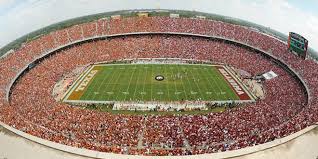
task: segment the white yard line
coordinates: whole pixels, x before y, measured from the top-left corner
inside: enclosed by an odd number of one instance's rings
[[[195,80],[194,74],[193,73],[192,68],[190,68],[190,72],[193,80],[197,87],[200,94],[200,95],[204,95],[205,97],[205,94],[202,94],[201,90],[198,84]],[[196,72],[197,72],[197,71],[196,70]]]
[[[216,91],[214,89],[213,83],[212,85],[211,82],[208,77],[209,77],[209,72],[208,74],[207,70],[212,68],[208,68],[206,69],[204,69],[206,73],[205,73],[202,71],[204,75],[202,75],[206,78],[205,79],[210,86],[210,89],[212,89],[212,90],[206,89],[209,91],[213,92],[213,94],[217,95]]]
[[[132,73],[129,81],[128,88],[127,87],[126,92],[130,93],[128,91],[130,87],[132,79],[132,77],[133,77],[135,72],[136,72],[137,69],[134,69],[133,73]],[[125,96],[124,100],[126,100],[127,94],[125,94]],[[128,70],[128,69],[127,68],[127,70]],[[117,100],[117,99],[116,98],[116,100]]]
[[[190,95],[192,96],[192,93],[191,92],[195,90],[192,88],[192,85],[189,79],[187,76],[185,77],[189,85],[190,89],[191,90]],[[185,88],[184,85],[183,86],[185,92]],[[179,69],[178,70],[179,71]],[[182,83],[183,84],[183,83]]]
[[[187,93],[184,86],[184,82],[183,81],[185,80],[181,80],[182,82],[183,92],[184,92],[186,96],[185,95],[186,99],[185,100],[188,98],[187,95]],[[190,83],[189,86],[192,91],[191,85]],[[179,71],[179,67],[177,67],[178,73]],[[186,76],[186,78],[188,81],[189,82],[188,78]],[[190,94],[191,96],[191,93]],[[189,97],[190,97],[190,96],[189,95]]]
[[[212,88],[214,86],[215,87],[216,86],[219,92],[222,92],[222,91],[219,86],[215,81],[214,78],[210,78],[212,79],[210,80],[208,80],[211,85],[211,80],[212,82],[213,83]],[[206,73],[207,71],[207,75],[212,75],[207,68]],[[218,92],[214,93],[219,97],[221,96],[219,95]],[[212,69],[214,68],[209,68]]]
[[[206,70],[210,67],[204,66],[198,66],[200,67],[199,71],[195,71],[198,77],[201,76],[203,77],[200,79],[207,81],[209,84],[210,85],[209,81],[206,80],[205,77],[206,76],[204,72],[203,74],[202,70]],[[209,92],[213,93],[206,87],[201,88],[205,90],[204,91],[203,93],[201,92],[206,98],[210,99],[210,94],[207,94],[207,92]],[[202,74],[200,73],[202,72]]]
[[[98,89],[97,87],[97,92],[99,92],[102,85],[104,85],[104,81],[110,76],[105,76],[102,81],[99,85]],[[108,85],[107,82],[103,92],[107,90]],[[93,98],[95,101],[95,96],[96,96],[93,92]],[[95,85],[94,88],[96,87]],[[103,94],[98,94],[101,95]],[[106,68],[106,70],[107,70],[107,69]],[[109,72],[109,74],[110,74],[110,73]]]
[[[167,72],[167,68],[166,66],[164,71],[165,73],[163,74],[166,74],[166,77],[163,78],[166,78],[165,83],[167,91],[168,97],[170,97],[169,89],[168,84],[167,78],[168,74]]]
[[[153,95],[152,93],[153,87],[153,80],[151,78],[151,92],[150,91],[151,95],[151,100],[153,100],[153,96],[152,98]],[[153,73],[153,65],[151,65],[151,77],[152,78],[154,74]]]
[[[111,77],[108,83],[107,84],[107,89],[109,85],[110,86],[112,84],[109,84],[113,82],[114,84],[113,78],[114,80],[115,74],[116,73],[111,73]],[[102,92],[103,95],[106,91],[107,94],[107,91],[112,92],[113,88],[112,86],[111,90],[104,89]],[[117,69],[113,68],[112,67],[112,72]]]
[[[157,94],[155,95],[159,96],[157,100],[160,101],[162,101],[162,94],[160,94],[162,93],[158,94],[158,91],[162,92],[161,87],[161,85],[160,84],[156,84],[156,83],[155,84],[157,87],[156,91],[157,89]],[[158,73],[161,69],[161,67],[157,67],[159,68],[155,68],[157,69],[154,75],[154,76],[158,75]]]
[[[144,69],[146,69],[146,77],[144,78],[143,87],[143,92],[145,92],[144,87],[145,89],[146,80],[148,76],[148,71],[149,67]],[[146,94],[141,94],[142,96],[142,100],[144,100],[144,95]]]
[[[135,96],[138,85],[137,83],[139,80],[140,72],[143,72],[138,69],[137,80],[135,86],[133,97],[133,100],[137,99],[135,97]],[[140,69],[141,69],[141,68],[140,67]]]
[[[216,78],[219,82],[216,83],[218,83],[225,80],[226,80],[226,83],[227,81],[222,74],[220,77],[219,74]],[[219,86],[218,84],[219,88],[221,88],[221,92],[223,90],[226,90],[226,88],[222,85]],[[231,97],[227,94],[220,94],[223,96],[228,99]],[[217,68],[216,67],[217,72],[215,73],[221,74]],[[235,94],[234,90],[231,91],[236,95],[236,92]],[[227,83],[229,87],[232,89],[230,85]],[[224,68],[223,65],[222,67]]]
[[[114,83],[113,87],[112,87],[111,91],[114,92],[113,90],[118,81],[119,78],[120,80],[120,77],[122,73],[122,72],[126,72],[126,68],[125,71],[118,71],[121,72],[117,75],[120,75],[118,77]],[[114,100],[117,100],[118,96],[120,93],[121,92],[118,92]]]
[[[175,92],[179,92],[179,90],[178,90],[176,85],[176,81],[174,79]],[[174,67],[171,69],[169,70],[173,71],[170,73],[174,74]],[[178,101],[180,99],[179,96],[179,94],[177,94]]]

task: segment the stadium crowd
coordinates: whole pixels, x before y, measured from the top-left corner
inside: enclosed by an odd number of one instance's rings
[[[209,153],[238,149],[267,142],[284,137],[300,130],[318,121],[318,100],[312,97],[318,96],[317,63],[310,59],[304,60],[287,51],[286,44],[273,37],[261,33],[249,28],[217,21],[182,18],[154,17],[143,18],[131,17],[117,20],[105,19],[77,25],[48,34],[24,44],[21,48],[8,55],[0,60],[0,121],[20,130],[41,138],[68,145],[106,152],[129,154],[158,155],[183,155]],[[202,60],[209,60],[228,64],[246,71],[253,75],[271,70],[277,73],[280,77],[264,82],[266,90],[266,98],[253,104],[238,108],[231,109],[221,113],[212,113],[204,115],[166,115],[162,116],[118,115],[84,109],[55,101],[52,95],[52,90],[55,84],[66,72],[70,72],[78,66],[96,62],[130,58],[161,58],[163,57]],[[11,82],[18,73],[33,60],[45,53],[60,46],[83,39],[98,36],[132,32],[173,32],[190,33],[223,37],[250,45],[265,51],[278,58],[296,71],[306,83],[309,88],[311,98],[307,99],[306,91],[297,78],[287,72],[277,64],[258,53],[235,45],[213,40],[196,37],[169,35],[138,35],[98,40],[69,47],[46,59],[21,77],[12,90],[10,102],[6,101],[6,93]]]

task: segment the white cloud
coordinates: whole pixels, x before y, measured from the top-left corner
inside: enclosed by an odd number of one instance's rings
[[[7,6],[11,4],[16,0],[0,0],[0,7],[1,7]]]
[[[243,19],[273,28],[286,34],[290,31],[298,32],[306,37],[310,42],[310,46],[318,50],[318,45],[314,45],[314,41],[318,41],[318,16],[300,9],[292,5],[286,0],[208,0],[133,0],[118,0],[114,1],[108,0],[76,0],[29,0],[11,10],[3,16],[0,16],[0,47],[17,38],[25,34],[48,25],[54,23],[67,19],[90,14],[125,9],[135,9],[156,8],[177,9],[194,10],[225,15]],[[0,5],[6,1],[15,1],[13,0],[0,0]]]
[[[0,0],[0,15],[4,14],[8,10],[13,7],[14,3],[15,5],[16,0]]]

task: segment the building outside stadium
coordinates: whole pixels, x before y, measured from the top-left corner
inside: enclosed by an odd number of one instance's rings
[[[13,131],[22,132],[38,138],[73,147],[108,153],[129,155],[170,156],[210,154],[241,149],[270,143],[290,136],[317,123],[318,102],[315,97],[318,93],[316,89],[317,63],[311,59],[303,59],[288,51],[287,44],[273,35],[268,35],[245,26],[209,19],[208,15],[200,15],[200,18],[189,18],[176,11],[164,12],[150,10],[141,14],[137,11],[101,17],[82,23],[50,31],[32,40],[26,41],[19,47],[2,57],[0,61],[2,66],[1,87],[1,122]]]

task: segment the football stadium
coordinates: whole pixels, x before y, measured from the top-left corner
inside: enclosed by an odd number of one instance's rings
[[[95,158],[155,158],[159,156],[183,158],[181,157],[215,158],[243,156],[252,152],[265,150],[285,143],[315,128],[318,121],[318,64],[308,48],[308,40],[296,33],[290,32],[289,36],[283,37],[270,29],[242,21],[206,13],[175,10],[129,10],[103,13],[72,19],[45,27],[20,38],[1,49],[0,66],[0,124],[9,131],[22,137],[48,147],[77,155]]]

